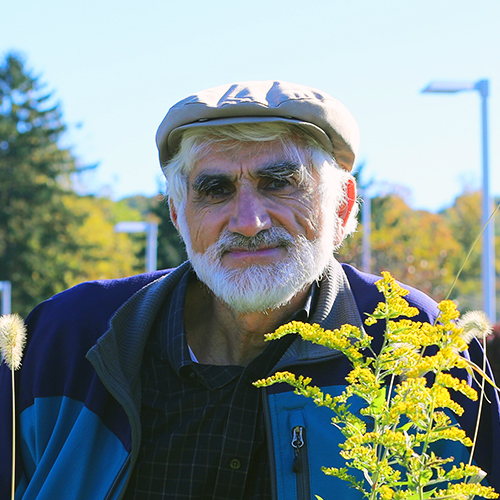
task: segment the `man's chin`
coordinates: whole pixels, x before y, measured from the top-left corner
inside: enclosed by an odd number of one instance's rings
[[[198,268],[194,262],[194,267],[199,279],[209,288],[215,297],[226,304],[236,312],[241,314],[256,313],[261,313],[277,309],[285,305],[299,293],[308,287],[312,283],[291,283],[284,275],[284,269],[279,269],[279,266],[253,265],[243,269],[234,269],[230,270],[220,265],[217,269],[213,268],[207,273],[207,268]]]
[[[281,308],[291,301],[295,295],[289,296],[288,295],[280,300],[276,297],[271,297],[260,294],[254,297],[222,297],[214,294],[216,298],[222,301],[234,311],[239,314],[266,313]]]

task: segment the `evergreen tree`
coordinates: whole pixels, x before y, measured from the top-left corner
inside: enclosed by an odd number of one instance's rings
[[[59,105],[53,103],[52,95],[46,91],[43,84],[25,66],[22,58],[15,54],[8,54],[0,67],[0,280],[12,281],[13,310],[25,315],[34,305],[63,289],[72,270],[62,256],[77,250],[77,243],[67,229],[70,224],[82,223],[64,203],[64,196],[71,192],[71,175],[79,171],[75,159],[69,150],[60,146],[60,139],[66,128],[62,121]]]
[[[168,205],[163,196],[158,196],[151,212],[160,219],[158,230],[158,264],[159,268],[166,268],[176,266],[187,260],[187,255],[184,244],[177,230],[171,220]]]

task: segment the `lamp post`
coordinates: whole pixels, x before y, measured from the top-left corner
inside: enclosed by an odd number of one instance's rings
[[[0,281],[1,303],[0,314],[5,315],[11,313],[11,281]]]
[[[494,226],[494,222],[487,223],[491,212],[491,203],[489,191],[489,166],[488,133],[487,122],[488,118],[487,109],[487,99],[489,95],[489,81],[485,79],[474,82],[432,82],[421,92],[440,93],[453,93],[464,91],[477,90],[481,97],[482,123],[482,213],[481,222],[484,229],[482,244],[482,279],[483,307],[491,322],[496,323],[495,284],[495,269]]]
[[[362,270],[367,273],[371,273],[371,198],[367,188],[365,188],[360,190],[360,194],[363,200],[361,215],[361,221],[363,229],[362,236]]]
[[[157,244],[158,224],[155,222],[133,221],[118,222],[114,227],[115,232],[138,233],[145,232],[147,236],[146,249],[146,272],[152,272],[157,270]]]

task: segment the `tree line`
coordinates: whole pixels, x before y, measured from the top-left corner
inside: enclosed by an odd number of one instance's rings
[[[154,197],[136,196],[117,201],[104,197],[79,195],[73,188],[74,179],[87,169],[96,167],[82,165],[69,149],[61,145],[66,129],[60,108],[39,78],[27,69],[22,57],[16,54],[8,54],[0,65],[0,281],[9,280],[12,284],[12,309],[24,316],[38,303],[61,291],[82,281],[123,277],[142,272],[144,268],[145,237],[114,232],[114,224],[124,220],[151,220],[159,223],[158,250],[158,267],[163,268],[179,265],[186,257],[185,250],[169,218],[168,208],[162,195]],[[457,198],[452,206],[438,213],[412,209],[399,194],[391,193],[373,197],[371,212],[371,269],[375,274],[388,269],[398,280],[425,291],[438,301],[445,297],[473,242],[480,231],[480,192],[465,192]],[[480,257],[481,252],[479,244],[467,260],[459,280],[451,293],[462,311],[481,308]],[[339,253],[339,260],[361,267],[363,226],[359,231],[346,241]],[[500,266],[500,249],[497,253],[496,268]],[[500,233],[498,216],[496,234]]]

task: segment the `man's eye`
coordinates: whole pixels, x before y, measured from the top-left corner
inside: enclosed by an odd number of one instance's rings
[[[275,190],[281,190],[287,188],[292,185],[291,184],[291,180],[287,178],[278,178],[274,179],[270,179],[266,184],[266,189]]]
[[[210,188],[206,190],[206,195],[211,196],[222,196],[226,195],[230,192],[228,188],[224,186],[215,186]]]
[[[232,190],[227,186],[222,184],[217,184],[215,185],[206,186],[199,190],[198,193],[199,196],[213,200],[221,199],[230,195]]]

